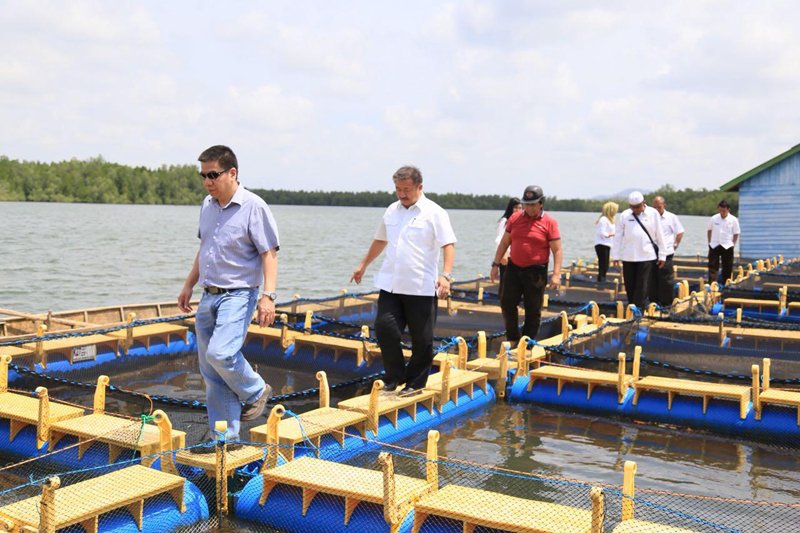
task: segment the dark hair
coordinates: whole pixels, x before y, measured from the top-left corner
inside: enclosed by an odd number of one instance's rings
[[[509,219],[513,213],[516,206],[521,204],[520,198],[513,197],[509,199],[509,200],[504,213],[501,218]]]
[[[236,156],[232,150],[228,147],[223,145],[215,145],[203,151],[198,158],[198,161],[205,163],[214,161],[218,162],[222,170],[228,170],[232,168],[236,168],[238,173],[238,161]]]
[[[726,201],[728,200],[723,199],[718,203],[718,207],[722,207],[730,209],[730,204]]]
[[[411,179],[415,185],[419,185],[423,182],[421,171],[417,167],[411,166],[403,166],[396,171],[393,176],[393,180],[396,181],[400,180]]]

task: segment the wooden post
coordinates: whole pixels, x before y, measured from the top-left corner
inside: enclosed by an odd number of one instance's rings
[[[779,290],[779,315],[781,315],[785,312],[787,305],[787,298],[788,288],[784,284]]]
[[[656,303],[654,302],[649,304],[646,310],[646,316],[654,317],[656,313]]]
[[[457,337],[458,349],[458,353],[457,357],[456,368],[462,370],[466,369],[466,364],[468,356],[468,346],[464,338],[459,336]]]
[[[640,376],[640,368],[642,348],[640,345],[636,345],[634,349],[634,353],[632,373],[633,381],[638,381]]]
[[[760,421],[761,417],[760,391],[761,387],[760,385],[759,368],[757,364],[753,364],[751,367],[752,379],[752,396],[753,406],[755,413],[755,419]]]
[[[765,391],[770,388],[770,383],[771,375],[770,377],[771,358],[763,358],[762,362],[763,364],[762,390]]]
[[[133,322],[136,317],[136,313],[130,312],[127,317],[126,338],[122,346],[125,353],[127,354],[128,350],[133,346]]]
[[[382,466],[383,476],[383,486],[384,492],[383,496],[384,506],[384,517],[386,521],[390,526],[390,531],[395,531],[395,526],[399,520],[397,510],[394,473],[392,456],[386,452],[380,452],[378,460]]]
[[[626,367],[626,356],[624,352],[620,352],[618,355],[618,381],[617,385],[618,393],[618,403],[622,403],[624,398],[625,392],[627,391],[626,384],[626,377],[625,373]]]
[[[299,294],[296,293],[292,295],[291,313],[295,314],[296,313],[297,313],[298,302],[300,298]]]
[[[602,324],[600,317],[600,313],[598,304],[594,300],[589,302],[592,323],[596,326],[601,326]]]
[[[617,277],[614,280],[614,299],[618,299],[620,292],[620,281]]]
[[[217,437],[217,441],[215,450],[216,456],[216,501],[217,511],[220,516],[224,516],[228,514],[228,485],[226,461],[226,453],[225,434],[227,430],[227,422],[223,420],[215,421],[215,431],[222,434],[224,437]]]
[[[504,349],[498,354],[499,366],[499,372],[497,384],[497,393],[500,398],[505,398],[508,367],[508,351]]]
[[[40,339],[45,334],[47,330],[47,326],[43,324],[38,324],[37,327],[37,334],[36,332],[37,339],[35,343],[35,351],[44,370],[47,366],[47,355],[44,349],[43,344],[43,340]]]
[[[340,288],[340,295],[339,308],[344,310],[347,294],[348,293],[347,289],[342,288],[341,290]]]
[[[96,389],[94,394],[93,411],[96,414],[104,414],[105,410],[106,396],[106,388],[109,384],[110,380],[108,376],[102,375],[98,377],[97,382]]]
[[[434,430],[428,431],[426,454],[426,479],[428,483],[434,490],[438,490],[438,442],[440,435],[438,431]]]
[[[626,320],[630,320],[634,317],[634,313],[633,310],[636,306],[633,304],[629,304],[627,307],[626,314],[625,316]]]
[[[50,426],[49,403],[49,397],[47,388],[43,387],[37,387],[35,390],[39,399],[38,409],[37,432],[37,449],[41,449],[49,440]]]
[[[372,430],[375,436],[378,436],[379,422],[379,415],[378,408],[380,392],[384,387],[384,382],[379,379],[374,382],[370,393],[367,423],[367,429]]]
[[[0,393],[4,393],[8,391],[8,366],[12,359],[11,355],[5,354],[0,357]]]
[[[616,303],[616,314],[618,319],[624,319],[625,317],[624,312],[624,306],[622,301],[617,300]]]
[[[726,337],[726,333],[724,327],[724,313],[718,313],[719,325],[719,345],[722,346],[724,345]]]
[[[274,468],[278,464],[279,430],[279,424],[281,419],[285,413],[285,407],[281,404],[277,404],[271,410],[267,420],[266,442],[267,446],[267,454],[261,469],[261,473],[270,468]]]
[[[737,324],[741,324],[743,312],[743,310],[740,306],[736,311],[736,322]]]
[[[484,294],[484,288],[482,287],[481,286],[478,290],[477,299],[479,304],[481,305],[483,304]]]
[[[597,487],[592,487],[590,493],[590,497],[592,504],[591,529],[590,530],[591,533],[603,533],[604,511],[604,498],[602,489]]]
[[[487,354],[487,346],[486,331],[477,331],[477,358],[486,358]]]
[[[170,419],[164,411],[159,409],[153,412],[154,419],[159,429],[159,451],[161,462],[161,471],[177,475],[179,474],[173,461],[172,450],[173,450],[172,433],[172,425]]]
[[[561,330],[562,342],[567,340],[569,336],[569,319],[566,311],[560,311],[561,323]]]
[[[39,531],[42,533],[55,533],[56,529],[55,516],[56,516],[55,497],[55,492],[60,486],[60,477],[51,477],[43,484],[42,495],[40,506],[41,512],[40,516]]]
[[[330,407],[330,391],[326,373],[325,371],[317,371],[316,376],[319,382],[319,408],[326,408]]]
[[[622,513],[621,520],[623,521],[635,518],[634,517],[634,507],[635,485],[634,480],[637,468],[636,462],[631,461],[625,461],[624,466],[623,488]]]
[[[549,304],[549,296],[546,292],[543,296],[543,302],[542,307],[543,309],[547,309]]]
[[[309,310],[305,313],[304,329],[306,333],[310,333],[312,329],[313,319],[313,312]]]
[[[448,359],[443,359],[441,366],[441,371],[442,375],[440,387],[439,411],[442,412],[445,404],[449,401],[450,396],[449,391],[450,372],[451,366]],[[454,403],[457,405],[457,397]]]
[[[285,312],[280,314],[280,319],[282,323],[281,330],[281,345],[283,349],[287,349],[289,345],[288,330],[289,332],[288,323],[288,316]]]
[[[570,272],[565,272],[564,275],[564,286],[565,288],[569,288],[570,286]]]

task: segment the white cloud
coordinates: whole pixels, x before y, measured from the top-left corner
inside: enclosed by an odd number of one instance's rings
[[[4,2],[5,31],[0,34],[0,121],[11,126],[0,130],[1,151],[10,157],[46,160],[102,154],[109,160],[146,165],[191,162],[204,146],[224,141],[235,147],[254,185],[361,190],[387,187],[386,176],[401,163],[414,162],[422,166],[433,190],[519,194],[520,185],[534,176],[546,176],[548,195],[591,196],[633,185],[652,189],[668,181],[678,186],[714,187],[798,142],[796,125],[800,119],[795,93],[800,81],[800,35],[794,29],[800,8],[789,2],[767,2],[756,6],[715,2],[643,3],[625,0],[592,7],[583,2],[410,2],[399,7],[360,1],[303,5],[230,2],[222,11],[211,3],[135,3],[69,2]]]

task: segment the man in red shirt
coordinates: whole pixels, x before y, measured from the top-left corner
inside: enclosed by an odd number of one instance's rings
[[[513,214],[507,221],[505,233],[497,248],[490,275],[492,281],[498,280],[499,264],[507,249],[511,246],[510,256],[503,280],[503,290],[501,296],[501,307],[506,327],[507,340],[513,343],[518,342],[520,338],[518,304],[522,296],[524,301],[525,317],[522,334],[534,339],[539,329],[544,292],[548,286],[547,279],[549,258],[552,252],[554,260],[553,272],[550,278],[549,288],[557,289],[560,284],[560,270],[563,256],[559,229],[556,221],[543,211],[544,196],[541,187],[533,185],[526,188],[521,199],[524,210]]]

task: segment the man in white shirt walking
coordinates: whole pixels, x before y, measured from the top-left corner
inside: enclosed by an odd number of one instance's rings
[[[612,257],[616,264],[622,261],[625,288],[629,304],[635,304],[641,311],[648,304],[649,290],[654,268],[662,268],[666,257],[664,239],[658,211],[646,205],[642,192],[634,191],[629,196],[629,207],[617,219],[612,251]]]
[[[709,271],[708,282],[718,281],[718,270],[720,266],[720,259],[722,264],[722,271],[721,282],[726,283],[731,276],[733,267],[734,248],[740,234],[740,228],[738,220],[734,215],[730,214],[730,204],[724,199],[718,203],[719,213],[710,217],[707,228],[707,235],[709,247],[708,258],[708,267]]]
[[[375,286],[380,289],[375,328],[385,370],[385,390],[394,391],[401,383],[406,385],[399,393],[404,396],[415,394],[424,389],[433,359],[433,332],[438,304],[437,298],[446,298],[449,294],[456,239],[446,211],[423,195],[422,174],[416,167],[405,166],[396,171],[393,177],[398,200],[387,208],[366,255],[354,271],[351,280],[360,283],[368,266],[386,248],[386,253],[383,265],[375,277]],[[407,325],[412,343],[412,356],[407,366],[404,361],[401,339]],[[438,273],[440,250],[443,257],[443,273]]]
[[[674,298],[674,274],[673,257],[682,239],[685,230],[677,216],[666,209],[666,201],[661,195],[653,198],[653,207],[659,214],[664,240],[666,257],[664,267],[655,269],[654,283],[651,292],[651,300],[663,307],[671,306]]]

